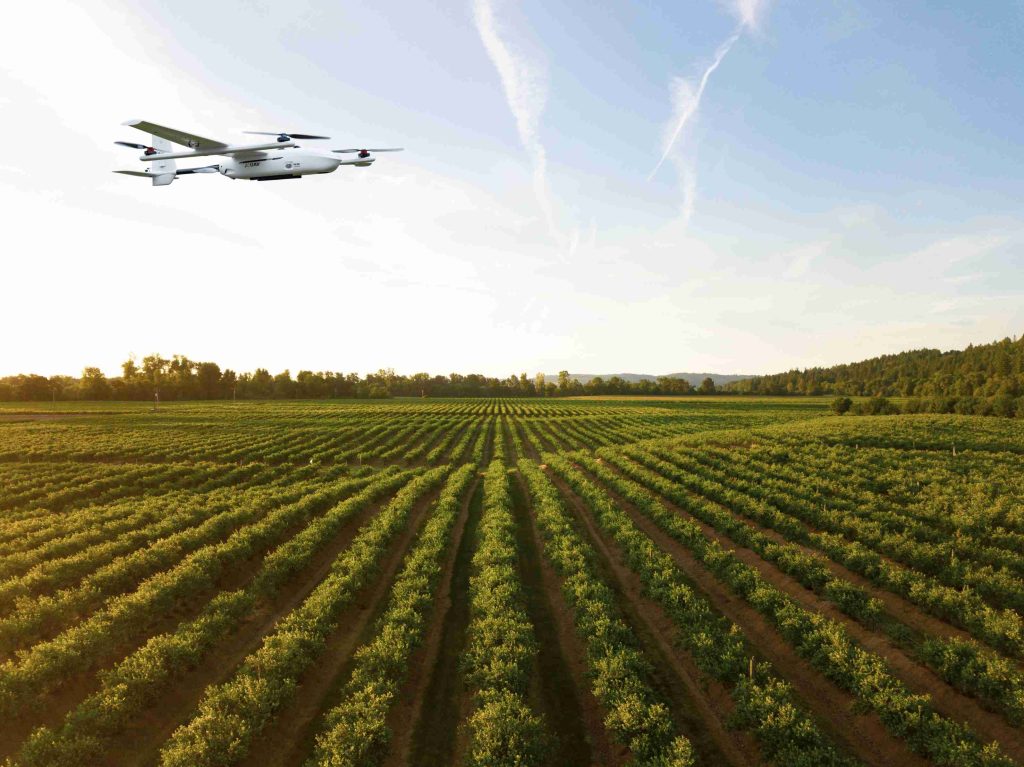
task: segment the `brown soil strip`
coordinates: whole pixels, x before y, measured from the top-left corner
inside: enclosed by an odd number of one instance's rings
[[[686,490],[694,498],[715,505],[731,514],[744,524],[768,537],[777,543],[793,545],[805,553],[819,558],[834,576],[847,580],[868,592],[870,596],[883,602],[887,613],[893,619],[920,633],[944,639],[970,639],[986,645],[984,640],[937,617],[933,616],[900,595],[886,589],[832,559],[823,551],[788,539],[780,533],[726,507],[711,498]],[[790,519],[811,532],[821,532],[817,528],[788,513]],[[882,560],[900,569],[913,569],[882,554],[877,554]],[[667,499],[659,496],[664,505],[686,515]],[[614,464],[604,462],[606,468],[626,477]],[[1004,656],[1023,670],[1024,663],[1012,657]]]
[[[432,672],[437,666],[443,648],[442,644],[446,618],[459,595],[453,593],[453,582],[456,562],[470,517],[470,510],[480,482],[478,477],[466,492],[458,516],[451,534],[449,549],[438,586],[430,621],[421,644],[410,658],[408,675],[387,718],[387,727],[391,735],[388,754],[383,767],[399,767],[410,763],[415,723],[423,717],[423,707],[432,678]]]
[[[482,466],[486,467],[490,464],[493,454],[494,435],[496,430],[495,425],[496,421],[494,416],[488,416],[488,420],[485,427],[486,433],[483,449],[483,453]]]
[[[888,612],[909,627],[920,632],[942,638],[978,639],[966,631],[958,628],[941,619],[924,612],[921,608],[897,594],[880,587],[865,577],[832,560],[821,550],[787,539],[784,535],[749,518],[730,511],[744,524],[770,538],[777,543],[793,545],[805,553],[820,558],[832,574],[851,582],[867,591],[871,596],[883,602]],[[795,517],[790,518],[809,530],[814,531],[812,527]],[[693,497],[712,503],[716,502],[703,496],[695,495]],[[621,474],[613,464],[605,463],[608,468]],[[678,509],[665,499],[661,502],[670,508]]]
[[[439,487],[419,501],[413,509],[403,530],[379,565],[377,579],[357,595],[351,606],[344,611],[318,659],[301,679],[291,699],[253,740],[247,758],[239,763],[251,767],[278,767],[304,764],[307,757],[311,755],[323,714],[339,702],[341,690],[351,674],[354,650],[374,637],[376,621],[383,613],[387,605],[387,599],[403,561],[440,492]]]
[[[686,548],[660,530],[656,525],[630,505],[619,499],[618,505],[629,514],[634,523],[671,557],[676,565],[716,609],[741,628],[750,646],[771,663],[781,677],[791,684],[804,705],[833,740],[867,764],[882,767],[898,764],[902,767],[927,766],[929,762],[910,751],[905,742],[890,735],[875,713],[855,714],[856,698],[842,690],[804,661],[767,620],[750,605],[733,593],[698,562]]]
[[[33,730],[40,726],[58,727],[64,717],[87,697],[99,689],[98,671],[109,667],[141,647],[153,636],[173,631],[183,622],[194,619],[205,607],[215,593],[245,587],[260,569],[266,552],[262,552],[244,561],[233,565],[211,589],[206,589],[178,602],[160,619],[145,632],[131,641],[110,644],[108,653],[93,665],[89,671],[71,674],[63,680],[61,686],[46,697],[42,706],[37,709],[28,709],[21,715],[6,721],[0,731],[0,758],[16,751]],[[379,504],[373,504],[348,521],[328,550],[336,553],[329,558],[324,573],[338,551],[351,540],[357,521],[362,520],[380,508]],[[247,636],[246,627],[253,622],[260,623],[263,612],[275,612],[276,599],[243,624],[242,634]],[[287,541],[305,527],[307,523],[297,523],[278,539],[280,543]],[[166,712],[175,695],[169,694],[161,698],[161,713]],[[321,552],[309,567],[315,568],[328,553]],[[340,539],[346,540],[342,546],[337,543]],[[270,620],[274,622],[279,616],[275,614]],[[306,591],[312,590],[314,583]]]
[[[527,437],[526,433],[519,419],[517,418],[510,422],[511,426],[518,430],[519,436],[527,457],[532,461],[539,462],[540,456],[536,449],[533,445],[531,440]]]
[[[422,685],[417,718],[393,757],[388,760],[388,765],[412,765],[416,767],[444,767],[459,763],[458,755],[465,749],[465,734],[460,726],[471,708],[471,697],[465,688],[459,663],[465,645],[469,616],[469,582],[478,526],[482,510],[482,483],[478,483],[471,497],[467,518],[457,549],[447,593],[447,608],[440,618],[440,638],[433,656],[424,656],[424,665],[417,671],[427,677]]]
[[[560,478],[548,472],[575,518],[577,530],[598,554],[598,563],[618,598],[618,606],[633,629],[644,652],[652,662],[651,683],[667,701],[679,729],[691,742],[701,764],[716,765],[761,765],[760,750],[751,736],[728,729],[725,723],[733,708],[732,700],[724,687],[700,672],[688,657],[674,647],[675,626],[661,607],[643,595],[639,577],[625,564],[617,545],[607,539],[594,523],[584,504]]]
[[[542,715],[547,730],[553,736],[549,764],[553,767],[585,767],[592,764],[611,764],[612,750],[601,722],[602,716],[586,682],[583,655],[579,655],[571,666],[567,658],[569,654],[563,635],[566,629],[572,631],[571,617],[562,601],[557,579],[545,578],[542,568],[541,544],[534,526],[526,488],[520,475],[516,471],[516,480],[510,486],[516,523],[517,548],[519,553],[519,571],[528,615],[533,625],[538,647],[531,682],[531,699],[533,709]],[[591,753],[591,741],[599,745],[600,759]],[[588,698],[585,718],[583,701]],[[576,651],[581,652],[582,648],[577,641]],[[561,610],[557,618],[555,603]]]
[[[511,420],[506,417],[504,421],[502,431],[504,448],[505,464],[514,466],[516,461],[521,457],[516,449],[514,441],[512,439],[511,429],[515,428]]]
[[[954,720],[966,723],[986,740],[997,740],[1011,757],[1019,762],[1024,762],[1024,733],[1006,722],[1000,715],[984,709],[977,700],[956,690],[929,669],[912,659],[885,634],[872,631],[763,559],[759,555],[694,517],[662,497],[659,501],[674,513],[699,526],[706,537],[717,542],[726,550],[730,550],[737,559],[756,570],[765,581],[789,596],[805,609],[822,615],[842,625],[850,636],[867,650],[883,658],[896,678],[903,682],[913,693],[930,695],[937,711]],[[647,518],[632,508],[627,509],[636,522],[643,520],[653,526]],[[624,509],[628,505],[610,488],[604,487]]]
[[[196,668],[190,670],[164,693],[157,702],[140,715],[108,749],[106,763],[119,766],[149,764],[157,762],[159,749],[177,726],[186,722],[194,712],[207,686],[226,681],[245,658],[260,647],[263,639],[280,619],[299,606],[328,573],[337,556],[348,547],[362,525],[378,513],[390,499],[386,498],[368,506],[345,523],[332,541],[319,552],[305,570],[288,583],[271,599],[262,604],[242,622],[239,628],[214,648]]]

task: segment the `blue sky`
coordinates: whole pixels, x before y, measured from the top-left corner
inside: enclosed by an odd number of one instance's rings
[[[0,307],[3,326],[19,328],[0,340],[0,372],[72,372],[94,363],[113,373],[127,353],[183,353],[245,370],[255,367],[449,372],[668,371],[766,372],[853,360],[923,346],[949,349],[1020,333],[1024,325],[1024,102],[1023,3],[712,0],[597,6],[584,2],[479,0],[431,5],[394,2],[88,2],[18,6],[0,32],[0,119],[19,140],[0,162],[0,204],[8,217],[8,284],[19,286]],[[164,189],[108,172],[137,162],[110,141],[140,139],[119,122],[139,117],[230,141],[246,129],[324,132],[334,145],[405,145],[367,170],[352,168],[286,185],[233,183],[221,177],[185,177]],[[47,28],[46,44],[23,30]]]

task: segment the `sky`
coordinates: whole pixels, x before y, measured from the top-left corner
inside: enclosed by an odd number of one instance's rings
[[[1024,332],[1024,45],[1024,1],[698,0],[597,4],[575,0],[454,0],[437,3],[196,0],[17,3],[0,26],[0,211],[4,234],[0,275],[0,373],[78,374],[88,364],[115,375],[129,354],[182,354],[238,370],[267,369],[509,374],[524,372],[763,373],[852,361],[921,347],[954,349]],[[309,132],[333,137],[323,147],[402,146],[372,165],[284,183],[235,182],[218,175],[180,177],[168,188],[110,171],[140,168],[136,152],[111,143],[147,139],[121,122],[139,118],[237,144],[246,130]]]

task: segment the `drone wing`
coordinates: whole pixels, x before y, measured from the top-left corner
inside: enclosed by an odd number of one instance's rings
[[[132,127],[149,134],[160,137],[172,142],[192,149],[205,150],[214,150],[227,147],[225,143],[182,131],[141,120],[129,120],[122,124]]]

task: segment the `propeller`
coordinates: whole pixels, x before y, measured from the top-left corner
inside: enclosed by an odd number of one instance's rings
[[[131,148],[143,150],[145,155],[151,155],[157,153],[157,150],[153,147],[136,143],[121,141],[114,141],[115,144]]]
[[[403,151],[403,148],[390,148],[362,149],[348,148],[346,149],[336,149],[331,151],[335,153],[358,153],[359,158],[368,158],[371,152],[388,152]]]
[[[330,137],[298,133],[274,132],[248,131],[243,132],[252,135],[262,135],[277,136],[278,142],[286,142],[292,139],[325,140],[329,139]]]

